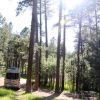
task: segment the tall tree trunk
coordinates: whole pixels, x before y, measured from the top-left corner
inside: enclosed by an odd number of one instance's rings
[[[48,45],[48,32],[47,27],[48,29],[47,24],[47,0],[44,0],[45,10],[45,34],[46,38],[45,36],[46,40],[45,44],[46,46],[46,61],[48,57],[48,49],[47,51]]]
[[[33,5],[32,12],[32,16],[31,29],[30,39],[29,48],[29,53],[28,62],[27,75],[26,89],[26,92],[31,92],[31,89],[32,85],[31,87],[32,83],[31,85],[32,71],[33,60],[33,56],[34,42],[34,36],[36,31],[37,21],[37,0],[33,0]]]
[[[17,57],[15,57],[15,67],[17,67]]]
[[[91,28],[91,17],[88,13],[88,17],[89,27],[90,39],[93,40]]]
[[[79,17],[79,28],[78,41],[78,45],[77,58],[77,69],[76,82],[76,91],[79,92],[80,91],[80,87],[81,83],[80,85],[80,77],[81,79],[80,74],[80,70],[81,72],[80,68],[81,70],[80,65],[80,53],[81,47],[80,49],[81,43],[81,33],[82,23],[81,14]]]
[[[99,41],[100,41],[99,36],[99,32],[98,25],[99,27],[98,22],[98,16],[97,12],[98,14],[97,9],[97,1],[94,3],[96,3],[95,6],[96,4],[95,9],[95,16],[96,28],[96,35],[97,47],[97,55],[99,55],[99,49],[100,47],[99,44],[100,46]],[[100,85],[97,84],[98,82],[96,84],[97,86],[97,90],[99,94],[99,99],[100,97]],[[100,81],[100,78],[98,80],[98,74],[96,72],[96,81]],[[97,59],[96,57],[95,59]],[[99,76],[100,77],[100,73]]]
[[[20,63],[21,59],[19,57],[18,61],[18,65],[17,63],[18,68],[20,68],[20,65],[21,61]]]
[[[34,86],[35,90],[38,90],[39,86],[39,49],[37,48],[35,56],[36,61],[35,59],[35,88]],[[38,24],[37,22],[37,26],[36,29],[37,27],[36,36],[36,42],[38,46]],[[38,20],[37,21],[38,23]]]
[[[42,19],[41,6],[41,0],[40,1],[40,43],[39,56],[39,84],[40,86],[41,74],[41,65],[42,53],[41,47],[42,45]]]
[[[48,82],[48,69],[46,69],[46,71],[44,79],[44,86],[46,86]]]
[[[24,68],[24,62],[21,58],[21,64],[22,70],[21,68],[21,73],[23,76]]]
[[[95,17],[96,29],[96,39],[98,42],[98,23],[97,16],[98,18],[97,13],[97,6],[95,9]]]
[[[72,92],[74,92],[74,88],[75,82],[75,73],[74,69],[75,71],[74,66],[73,64],[73,70],[72,81]]]
[[[56,80],[55,93],[59,93],[60,92],[59,83],[59,76],[60,62],[60,48],[61,34],[61,22],[60,24],[62,17],[62,1],[60,0],[59,11],[59,22],[58,33],[58,37],[57,50],[57,56],[56,69]]]
[[[65,43],[66,39],[65,41],[66,35],[65,36],[66,31],[65,22],[64,24],[63,28],[64,26],[63,33],[63,60],[62,73],[62,87],[61,89],[63,92],[64,88],[64,76],[65,64]],[[64,17],[64,23],[65,21],[65,15]]]

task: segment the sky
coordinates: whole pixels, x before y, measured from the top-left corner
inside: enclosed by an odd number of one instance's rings
[[[1,0],[0,3],[0,12],[5,18],[6,16],[6,19],[8,23],[11,22],[12,22],[13,26],[13,31],[14,33],[18,33],[21,32],[22,29],[26,26],[30,27],[31,25],[31,13],[30,9],[28,9],[23,13],[22,13],[18,16],[16,16],[16,10],[18,2],[18,0]],[[56,13],[54,16],[48,19],[48,24],[49,40],[53,37],[55,37],[57,40],[57,34],[58,30],[57,28],[53,28],[53,25],[58,22],[58,16]],[[66,32],[66,48],[67,52],[73,52],[74,50],[74,44],[75,34],[72,29],[67,29]],[[83,0],[74,0],[74,3],[73,0],[66,0],[67,9],[72,9],[76,5],[82,1]]]
[[[16,10],[18,2],[17,4],[17,1],[19,0],[1,0],[0,3],[0,13],[5,17],[6,17],[7,22],[12,22],[13,26],[13,32],[19,32],[26,26],[30,26],[31,20],[31,11],[29,11],[29,9],[25,11],[27,12],[24,12],[24,14],[20,14],[19,16],[16,16]]]

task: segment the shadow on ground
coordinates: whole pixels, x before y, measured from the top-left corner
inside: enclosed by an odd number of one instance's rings
[[[63,94],[66,95],[68,97],[73,97],[71,98],[76,99],[89,100],[97,100],[97,99],[96,95],[91,94],[93,95],[89,94],[91,93],[84,93],[84,92],[80,94],[76,93],[67,93]]]
[[[44,100],[52,100],[60,95],[61,93],[58,94],[54,93],[52,95],[45,97],[44,96]]]

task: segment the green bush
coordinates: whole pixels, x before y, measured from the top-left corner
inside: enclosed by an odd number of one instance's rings
[[[72,92],[72,82],[70,80],[66,80],[65,83],[64,87],[66,88],[63,88],[67,91]]]

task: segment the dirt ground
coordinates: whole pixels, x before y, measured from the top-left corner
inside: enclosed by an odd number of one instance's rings
[[[43,97],[44,99],[45,100],[80,100],[78,99],[74,99],[71,97],[69,97],[63,94],[65,93],[63,92],[60,94],[56,94],[52,92],[48,92],[45,90],[39,90],[34,92],[33,91],[33,95],[40,97]]]
[[[34,92],[33,91],[33,95],[40,97],[43,97],[44,99],[45,100],[97,100],[97,98],[95,97],[84,97],[84,99],[79,99],[79,95],[78,94],[74,94],[63,92],[60,94],[55,94],[55,93],[51,91],[51,93],[49,90],[49,92],[46,90],[39,90]]]
[[[39,91],[34,91],[31,93],[35,96],[42,97],[46,100],[54,100],[52,99],[59,100],[73,100],[73,98],[72,97],[68,97],[62,94],[65,94],[63,93],[59,95],[54,94],[54,92],[53,91],[41,90],[37,90]],[[0,87],[4,86],[4,78],[2,76],[0,79]],[[21,85],[25,84],[27,82],[23,79],[21,79],[20,83],[21,81]],[[21,89],[18,91],[16,92],[19,92],[21,91]],[[74,100],[75,100],[75,99],[74,98]]]
[[[83,99],[78,99],[78,95],[76,94],[72,94],[64,92],[63,92],[60,94],[56,94],[52,91],[50,91],[43,89],[41,91],[41,89],[37,91],[33,91],[32,93],[34,96],[43,97],[44,99],[45,100],[97,100],[96,97],[87,97]],[[4,86],[4,79],[2,76],[0,79],[0,87]],[[26,83],[26,80],[25,79],[21,79],[20,84],[21,82],[21,86],[22,85]],[[21,90],[16,91],[16,93],[20,94],[20,91],[23,91],[23,88],[19,89]],[[24,88],[25,88],[25,87],[24,86]]]

